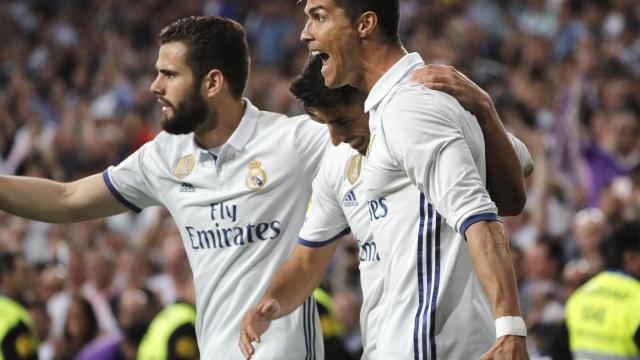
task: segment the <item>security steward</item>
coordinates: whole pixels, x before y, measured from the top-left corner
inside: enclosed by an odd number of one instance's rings
[[[569,336],[569,344],[575,360],[595,360],[640,359],[640,222],[632,222],[624,225],[618,229],[606,240],[602,244],[601,249],[606,269],[579,288],[569,299],[566,306],[566,319]]]
[[[196,311],[193,305],[183,301],[166,306],[153,320],[150,325],[139,346],[137,359],[142,360],[192,360],[199,359],[199,352],[196,339],[195,327],[196,319]]]
[[[0,360],[27,360],[38,359],[38,340],[32,325],[31,317],[26,309],[20,302],[25,284],[26,265],[23,257],[17,254],[0,250]]]

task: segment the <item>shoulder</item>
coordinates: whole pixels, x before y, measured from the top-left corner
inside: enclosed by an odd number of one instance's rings
[[[179,135],[175,135],[162,131],[151,141],[145,144],[141,149],[144,153],[144,157],[150,157],[162,159],[174,158],[177,154],[182,154],[187,149],[192,149],[194,145],[193,134]]]
[[[347,144],[342,143],[337,146],[330,146],[325,153],[322,165],[323,172],[330,175],[336,181],[341,181],[346,170],[349,166],[350,162],[355,161],[362,161],[362,156]]]
[[[258,129],[262,132],[277,132],[278,137],[281,138],[288,135],[299,136],[315,136],[319,134],[326,135],[328,136],[325,126],[314,121],[307,115],[289,116],[282,114],[264,111],[260,111],[260,115],[257,120]]]
[[[144,145],[145,148],[149,148],[149,150],[161,152],[165,152],[181,148],[188,144],[191,145],[193,142],[193,134],[179,135],[175,135],[162,131],[152,140]]]
[[[388,98],[389,99],[384,108],[384,114],[391,117],[395,113],[400,113],[409,116],[413,114],[416,118],[421,118],[430,121],[450,121],[462,115],[465,111],[455,98],[443,92],[427,88],[417,83],[411,81],[407,81],[396,86]]]

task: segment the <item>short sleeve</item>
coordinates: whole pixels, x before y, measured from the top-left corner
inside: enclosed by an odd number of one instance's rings
[[[464,118],[465,112],[454,99],[434,91],[423,91],[421,86],[413,86],[397,94],[384,110],[382,126],[386,136],[389,152],[397,165],[404,169],[410,179],[444,217],[449,225],[464,236],[467,227],[478,220],[497,220],[497,209],[486,190],[485,183],[481,177],[468,140],[463,133],[462,126],[456,121],[469,121]],[[477,126],[477,133],[465,135],[482,137],[481,131]],[[484,153],[484,147],[474,151]]]
[[[533,172],[534,168],[533,160],[529,151],[525,144],[519,139],[512,134],[507,132],[507,134],[511,143],[514,148],[521,165],[523,172],[524,176],[529,176]]]
[[[126,206],[132,210],[138,212],[147,207],[161,204],[157,197],[153,182],[150,180],[155,176],[152,168],[153,162],[149,158],[149,154],[153,149],[153,143],[151,142],[146,144],[123,161],[116,166],[111,166],[103,172],[103,178],[108,188],[115,197]]]
[[[339,181],[340,177],[338,171],[331,171],[333,166],[337,166],[337,162],[331,160],[329,156],[323,161],[318,174],[314,180],[312,197],[309,206],[307,217],[300,233],[299,244],[311,247],[320,247],[328,244],[350,232],[349,226],[338,198],[338,190],[339,184],[332,184],[332,182]]]
[[[327,149],[331,146],[328,130],[325,125],[317,123],[311,120],[308,116],[304,115],[291,119],[298,122],[294,140],[296,149],[298,149],[298,154],[306,172],[311,178],[315,178],[321,164],[322,159]]]

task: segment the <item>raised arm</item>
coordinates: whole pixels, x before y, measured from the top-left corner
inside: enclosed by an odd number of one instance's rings
[[[506,216],[518,215],[524,207],[526,200],[526,194],[524,184],[524,176],[523,165],[500,119],[489,95],[482,89],[464,75],[451,66],[446,66],[429,64],[413,73],[414,80],[432,89],[445,92],[454,97],[468,111],[475,115],[483,133],[487,163],[487,187],[491,197],[498,207],[499,215]]]
[[[112,215],[124,212],[129,210],[117,200],[109,191],[102,178],[102,174],[97,174],[69,183],[63,183],[35,177],[0,176],[0,209],[18,216],[39,221],[55,223],[65,223],[89,220]]]
[[[261,336],[268,328],[272,320],[282,317],[290,313],[300,306],[313,292],[315,288],[319,286],[328,265],[340,241],[338,240],[321,247],[309,247],[297,244],[293,253],[273,277],[270,286],[258,304],[246,313],[241,322],[240,331],[240,347],[246,359],[250,359],[254,351],[252,342],[260,342]]]

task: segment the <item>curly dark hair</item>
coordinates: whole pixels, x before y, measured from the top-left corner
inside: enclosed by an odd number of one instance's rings
[[[322,61],[321,56],[317,55],[311,57],[305,66],[302,73],[293,80],[289,91],[297,98],[303,102],[304,110],[311,115],[315,115],[319,109],[328,108],[339,106],[352,105],[364,97],[364,93],[357,89],[348,85],[338,88],[332,89],[325,86],[324,78],[321,73]]]

